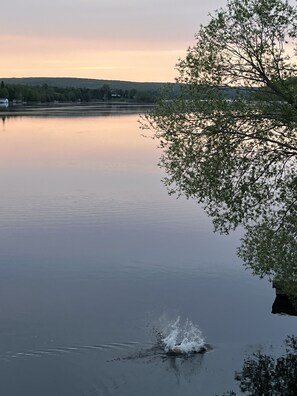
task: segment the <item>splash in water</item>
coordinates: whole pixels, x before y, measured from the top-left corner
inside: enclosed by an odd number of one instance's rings
[[[183,354],[187,355],[195,353],[202,353],[207,350],[207,346],[204,338],[201,331],[197,325],[195,325],[188,319],[183,323],[178,316],[177,319],[168,323],[168,324],[163,327],[161,331],[158,331],[158,337],[159,343],[167,354],[171,354],[176,355]]]

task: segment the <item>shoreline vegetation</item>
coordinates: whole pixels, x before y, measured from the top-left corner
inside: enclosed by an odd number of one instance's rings
[[[167,101],[175,100],[180,94],[182,87],[180,83],[144,82],[136,82],[116,80],[103,80],[80,78],[46,77],[28,77],[24,78],[0,78],[0,99],[8,99],[10,109],[16,106],[25,105],[64,104],[105,103],[124,103],[128,105],[140,104],[149,105],[153,105],[159,102],[162,98],[166,96]],[[239,97],[244,98],[252,98],[257,101],[256,92],[260,93],[260,101],[263,97],[262,90],[242,87],[222,87],[213,87],[214,95],[222,95],[227,100],[233,100]],[[196,88],[200,92],[202,100],[206,94],[205,86],[202,85]],[[192,100],[192,94],[190,94],[188,99]]]
[[[111,102],[140,103],[151,104],[157,102],[165,83],[146,83],[130,82],[111,80],[98,80],[74,78],[2,78],[0,84],[0,98],[7,98],[12,105],[47,103],[59,103],[102,102]],[[172,86],[175,84],[167,84]]]

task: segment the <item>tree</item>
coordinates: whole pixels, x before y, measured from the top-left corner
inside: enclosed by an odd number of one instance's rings
[[[8,89],[4,86],[3,88],[0,88],[0,97],[3,98],[7,98],[9,97],[9,93]]]
[[[9,92],[5,85],[3,81],[1,81],[0,86],[0,98],[8,98],[9,96]]]
[[[100,88],[103,100],[110,100],[111,98],[111,90],[109,85],[107,84],[105,84]]]
[[[264,221],[260,220],[259,224],[255,224],[247,227],[247,231],[245,235],[242,239],[242,244],[238,249],[238,255],[242,258],[245,265],[252,270],[253,274],[263,278],[264,276],[268,277],[280,294],[285,295],[291,303],[293,309],[297,312],[297,240],[296,235],[297,225],[297,221],[296,217],[290,216],[285,219],[277,230],[274,229],[274,218]]]
[[[177,192],[196,199],[199,203],[203,203],[206,210],[213,219],[216,229],[226,233],[240,225],[251,227],[263,225],[273,233],[290,228],[291,236],[296,240],[297,179],[296,175],[297,155],[297,65],[293,62],[296,50],[297,28],[297,9],[284,0],[229,0],[225,9],[216,10],[207,26],[201,26],[196,36],[196,44],[188,49],[186,58],[178,63],[179,76],[176,81],[180,88],[177,98],[169,101],[165,94],[151,113],[144,117],[143,127],[152,130],[163,151],[160,164],[166,171],[165,183],[170,193]]]

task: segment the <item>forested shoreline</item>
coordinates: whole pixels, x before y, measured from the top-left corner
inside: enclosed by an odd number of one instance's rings
[[[1,81],[0,86],[0,98],[7,98],[12,103],[40,103],[63,102],[80,102],[103,101],[110,101],[115,100],[142,103],[155,103],[159,95],[159,91],[140,91],[136,89],[112,89],[107,83],[97,88],[56,87],[45,84],[33,86],[34,85],[16,84],[7,84]]]

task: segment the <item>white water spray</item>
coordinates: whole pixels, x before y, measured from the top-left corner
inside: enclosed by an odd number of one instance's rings
[[[204,338],[201,331],[197,325],[194,325],[188,318],[183,324],[179,316],[178,316],[176,320],[172,321],[165,325],[159,333],[159,341],[165,352],[171,354],[184,354],[201,353],[207,350]]]

